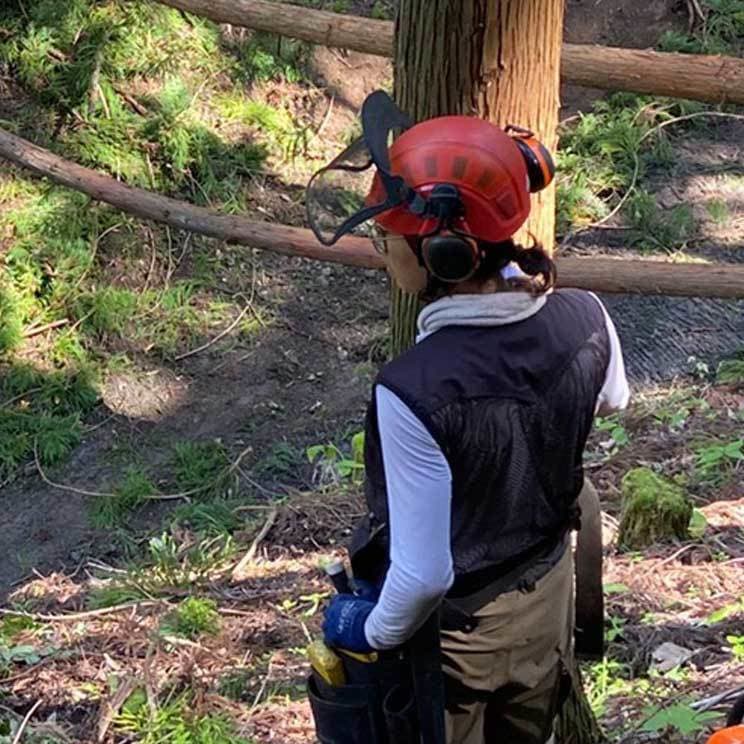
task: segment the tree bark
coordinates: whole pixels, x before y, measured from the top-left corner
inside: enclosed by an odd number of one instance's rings
[[[0,157],[65,186],[79,191],[137,217],[164,223],[173,227],[239,244],[305,258],[371,269],[383,269],[383,261],[367,239],[348,236],[332,248],[319,244],[310,230],[255,221],[239,216],[221,214],[152,192],[128,186],[110,177],[68,161],[15,135],[0,129]],[[730,298],[744,298],[744,266],[731,264],[700,265],[641,260],[627,260],[595,257],[591,258],[558,257],[559,285],[612,293],[629,293]]]
[[[676,97],[712,103],[729,103],[744,104],[744,59],[734,57],[680,54],[590,45],[562,44],[561,75],[563,82],[607,90],[620,90],[661,96]],[[394,56],[394,26],[392,22],[353,17],[265,0],[159,0],[163,4],[209,18],[215,21],[279,34],[321,45],[345,48],[385,57]]]

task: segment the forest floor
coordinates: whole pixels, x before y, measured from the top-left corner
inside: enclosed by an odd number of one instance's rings
[[[7,517],[0,539],[0,743],[12,743],[25,714],[32,712],[23,740],[35,744],[65,742],[310,742],[313,736],[302,684],[308,671],[305,646],[318,633],[320,608],[330,592],[318,566],[341,553],[362,505],[352,438],[360,429],[372,379],[387,355],[387,283],[381,274],[271,255],[146,224],[4,165],[0,169],[0,499]],[[14,0],[0,9],[0,124],[72,159],[138,185],[227,211],[287,224],[304,224],[303,189],[309,175],[356,135],[356,110],[368,91],[391,83],[389,62],[225,28],[148,3],[72,0],[63,13],[53,0]],[[744,685],[744,363],[728,341],[716,343],[718,327],[686,327],[675,343],[690,352],[650,376],[662,328],[637,329],[634,298],[610,301],[628,352],[635,399],[627,415],[597,422],[586,464],[602,496],[605,531],[608,658],[583,668],[590,699],[613,741],[698,742],[726,708],[707,699]],[[563,112],[559,219],[563,251],[626,253],[684,261],[741,260],[744,255],[744,122],[702,115],[659,129],[670,118],[712,109],[642,97],[566,89]],[[688,33],[686,5],[659,0],[569,1],[566,37],[572,41],[741,54],[744,36],[737,0],[710,0],[707,24]],[[698,510],[694,537],[639,552],[620,551],[615,543],[624,474],[641,465],[684,483]],[[327,9],[389,17],[393,2],[325,2]],[[667,640],[693,654],[664,672],[652,655]],[[734,332],[742,321],[741,305],[726,304]]]

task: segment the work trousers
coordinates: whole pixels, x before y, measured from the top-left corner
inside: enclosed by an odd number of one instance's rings
[[[442,631],[442,644],[447,703],[446,722],[448,744],[545,744],[550,741],[566,672],[571,667],[573,648],[574,616],[574,561],[570,544],[560,561],[535,584],[534,591],[513,591],[501,595],[475,613],[479,625],[472,632]]]

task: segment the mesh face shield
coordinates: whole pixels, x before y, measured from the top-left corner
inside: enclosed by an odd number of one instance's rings
[[[306,190],[306,205],[309,224],[319,241],[326,245],[334,245],[344,234],[369,234],[371,222],[376,216],[392,208],[408,203],[412,210],[423,209],[423,200],[405,182],[402,177],[391,175],[390,168],[389,145],[394,134],[410,128],[413,124],[384,91],[376,91],[365,100],[361,113],[363,135],[328,165],[313,176]]]

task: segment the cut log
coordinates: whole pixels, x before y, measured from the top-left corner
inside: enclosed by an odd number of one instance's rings
[[[0,156],[18,165],[137,217],[167,224],[172,227],[236,243],[289,255],[371,269],[383,269],[383,261],[366,238],[348,236],[332,248],[320,245],[310,230],[255,221],[240,216],[220,214],[211,210],[145,190],[128,186],[110,177],[66,160],[0,128]],[[676,264],[667,262],[624,259],[559,257],[558,263],[560,285],[611,293],[629,293],[730,298],[744,298],[744,266],[729,264]]]
[[[589,45],[563,44],[560,76],[564,82],[606,90],[618,90],[690,99],[713,103],[731,103],[744,104],[744,59],[724,56],[692,55]],[[392,22],[357,17],[295,6],[268,0],[159,0],[163,4],[209,18],[214,21],[278,34],[322,45],[349,49],[385,57],[392,57],[394,46],[394,26]]]

